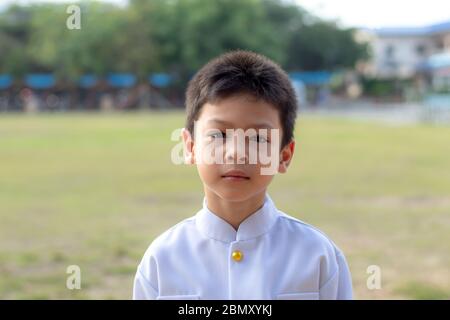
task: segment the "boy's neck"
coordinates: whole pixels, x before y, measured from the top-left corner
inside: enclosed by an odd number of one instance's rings
[[[205,195],[207,202],[208,209],[221,218],[227,222],[236,230],[238,230],[240,224],[248,217],[254,213],[261,208],[264,204],[265,197],[266,191],[259,193],[253,197],[248,199],[244,201],[230,201],[222,199],[218,195],[211,191],[205,188]]]

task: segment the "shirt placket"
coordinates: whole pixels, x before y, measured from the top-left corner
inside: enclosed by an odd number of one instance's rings
[[[250,258],[246,256],[246,252],[244,242],[240,241],[235,241],[230,243],[228,253],[228,259],[229,281],[229,299],[242,299],[242,283],[246,281],[244,278],[247,270],[246,266],[249,264],[245,262]]]

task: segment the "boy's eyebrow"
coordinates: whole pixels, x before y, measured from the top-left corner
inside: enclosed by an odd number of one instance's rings
[[[262,122],[260,123],[255,123],[248,126],[250,128],[263,128],[274,129],[274,128],[270,123],[266,122]],[[211,122],[221,124],[227,126],[233,127],[233,123],[228,122],[217,118],[212,118],[207,121],[208,123]]]

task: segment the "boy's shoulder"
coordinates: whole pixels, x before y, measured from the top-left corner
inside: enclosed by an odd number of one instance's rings
[[[308,241],[312,248],[323,249],[326,251],[333,251],[329,253],[333,253],[340,256],[342,253],[338,247],[323,231],[316,227],[303,221],[288,214],[282,211],[278,210],[280,216],[279,223],[282,224],[282,228],[284,232],[289,232],[291,235],[292,241],[298,240],[299,241]]]
[[[165,247],[177,244],[184,241],[188,241],[190,236],[196,227],[195,222],[196,214],[179,222],[168,229],[156,237],[150,244],[145,254],[153,254]]]

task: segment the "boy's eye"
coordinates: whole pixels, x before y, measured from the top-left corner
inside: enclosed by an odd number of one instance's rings
[[[264,136],[259,135],[255,135],[255,136],[250,137],[250,140],[254,141],[258,143],[266,143],[268,142],[268,138],[267,140]]]
[[[217,131],[218,132],[213,132],[209,134],[208,135],[209,138],[214,139],[221,139],[225,137],[227,135],[223,132]]]

